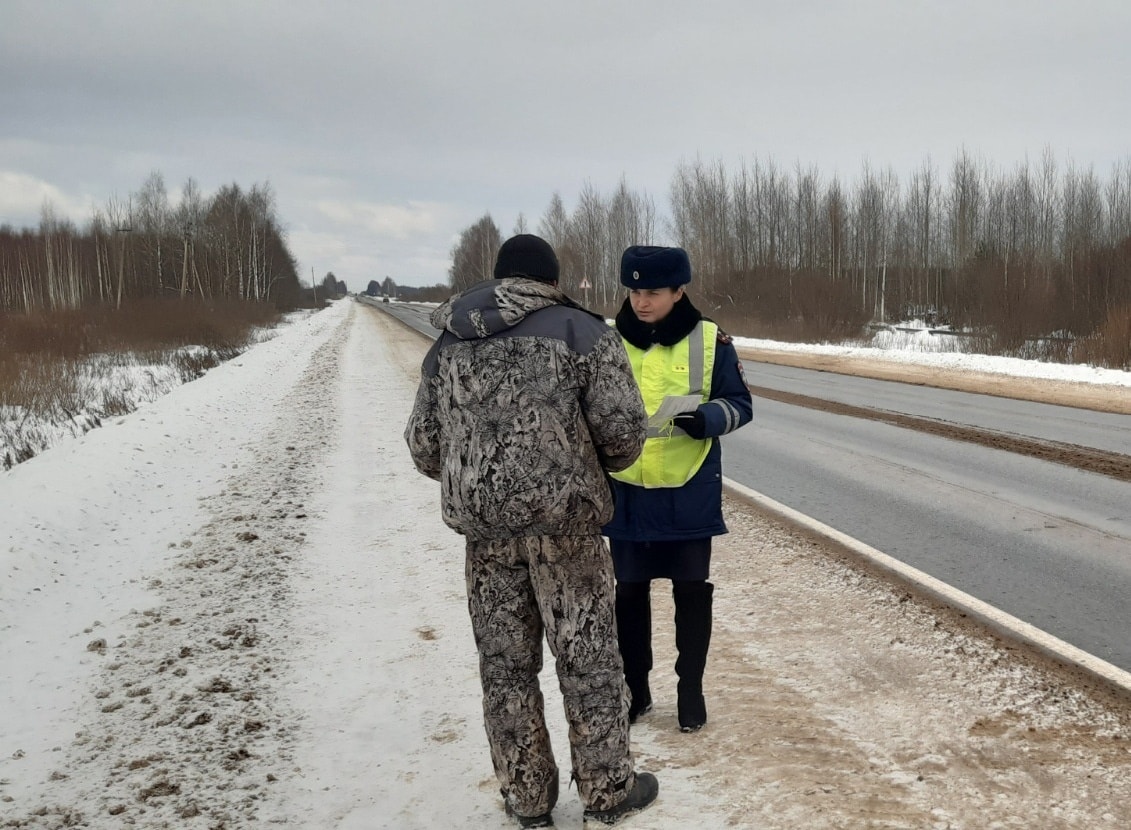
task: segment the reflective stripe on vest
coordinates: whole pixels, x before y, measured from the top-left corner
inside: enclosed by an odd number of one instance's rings
[[[704,403],[710,399],[712,372],[718,326],[708,321],[700,321],[688,336],[673,346],[654,345],[643,351],[622,338],[649,417],[656,412],[665,397],[698,394]],[[623,471],[611,474],[613,478],[628,484],[649,488],[680,487],[699,471],[712,445],[712,439],[696,440],[670,423],[656,427],[649,427],[643,451],[635,463]]]

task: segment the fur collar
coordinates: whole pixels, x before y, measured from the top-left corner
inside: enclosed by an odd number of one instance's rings
[[[632,310],[630,300],[626,297],[615,319],[616,328],[623,338],[637,348],[646,349],[655,344],[666,346],[673,346],[689,335],[702,318],[701,312],[694,307],[685,293],[666,317],[654,326],[640,321]]]

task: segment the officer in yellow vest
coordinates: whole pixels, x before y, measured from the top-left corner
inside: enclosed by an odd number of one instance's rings
[[[618,638],[631,698],[630,723],[653,708],[648,676],[652,666],[650,588],[652,579],[671,579],[675,606],[677,695],[678,721],[682,732],[701,730],[707,719],[702,681],[710,639],[714,585],[708,582],[712,537],[728,532],[722,517],[722,470],[720,437],[752,420],[752,404],[741,364],[730,337],[694,308],[683,287],[691,281],[690,260],[683,248],[634,246],[623,251],[620,280],[630,291],[614,322],[625,346],[650,419],[644,450],[633,466],[613,475],[615,516],[602,530],[609,539],[615,567]]]

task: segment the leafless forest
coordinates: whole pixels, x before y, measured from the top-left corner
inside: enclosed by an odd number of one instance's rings
[[[176,207],[170,203],[162,175],[153,172],[137,192],[95,209],[88,225],[81,230],[68,220],[60,219],[49,204],[44,206],[38,230],[0,227],[0,313],[20,313],[70,311],[94,305],[120,307],[126,302],[168,297],[219,300],[271,301],[283,307],[296,305],[301,290],[294,261],[281,234],[270,186],[256,185],[245,191],[235,184],[223,187],[212,197],[205,198],[190,178]]]
[[[553,244],[561,257],[563,289],[607,313],[619,302],[619,254],[628,246],[668,238],[689,250],[695,275],[692,290],[697,303],[734,333],[782,339],[824,339],[857,335],[867,324],[918,318],[937,326],[952,326],[975,337],[979,349],[1009,355],[1039,345],[1042,357],[1131,369],[1131,159],[1120,162],[1103,178],[1090,168],[1059,164],[1051,152],[1006,172],[962,150],[945,171],[928,159],[904,182],[892,171],[865,166],[850,184],[798,164],[791,168],[757,158],[734,169],[699,159],[681,164],[672,177],[666,214],[662,219],[652,196],[632,190],[624,179],[611,195],[586,184],[570,212],[556,192],[534,229],[521,216],[514,231],[538,232]],[[457,290],[489,275],[502,234],[488,214],[466,229],[452,251],[451,283]]]
[[[570,211],[556,192],[533,228],[520,216],[514,231],[535,230],[560,252],[564,290],[608,314],[619,302],[618,259],[625,246],[670,238],[690,251],[695,275],[693,295],[709,314],[734,333],[783,339],[836,339],[858,335],[867,325],[912,318],[966,332],[981,352],[1031,355],[1036,343],[1041,357],[1131,369],[1131,158],[1115,164],[1105,175],[1057,160],[1051,152],[1007,171],[962,150],[945,170],[928,159],[906,179],[866,164],[850,183],[799,164],[789,167],[757,157],[729,169],[723,162],[685,161],[675,169],[664,209],[622,180],[611,194],[586,183]],[[38,229],[0,228],[0,315],[54,312],[164,298],[266,302],[286,309],[303,303],[303,288],[282,235],[270,187],[229,185],[207,199],[190,179],[174,207],[160,173],[152,173],[138,191],[94,210],[89,224],[81,230],[45,205]],[[463,231],[453,250],[449,286],[435,286],[425,298],[435,299],[489,276],[503,234],[488,213]]]
[[[0,227],[0,470],[27,459],[50,444],[57,424],[81,432],[111,415],[132,411],[139,393],[128,371],[115,383],[95,382],[125,365],[170,364],[185,381],[243,350],[258,329],[272,326],[281,312],[319,300],[299,284],[293,259],[280,232],[270,188],[256,185],[246,192],[233,183],[206,200],[192,180],[185,184],[180,202],[171,206],[161,174],[153,173],[136,193],[95,210],[87,228],[80,229],[44,204],[38,230]]]

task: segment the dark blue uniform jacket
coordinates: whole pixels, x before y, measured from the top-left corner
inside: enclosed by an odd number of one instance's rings
[[[722,450],[719,437],[749,422],[752,418],[752,400],[737,353],[729,337],[720,331],[712,372],[711,401],[726,401],[728,407],[704,403],[698,408],[705,416],[706,434],[712,441],[712,447],[700,470],[681,488],[644,488],[613,480],[615,503],[614,517],[602,530],[611,539],[639,542],[702,539],[726,533],[727,529],[722,516]]]

